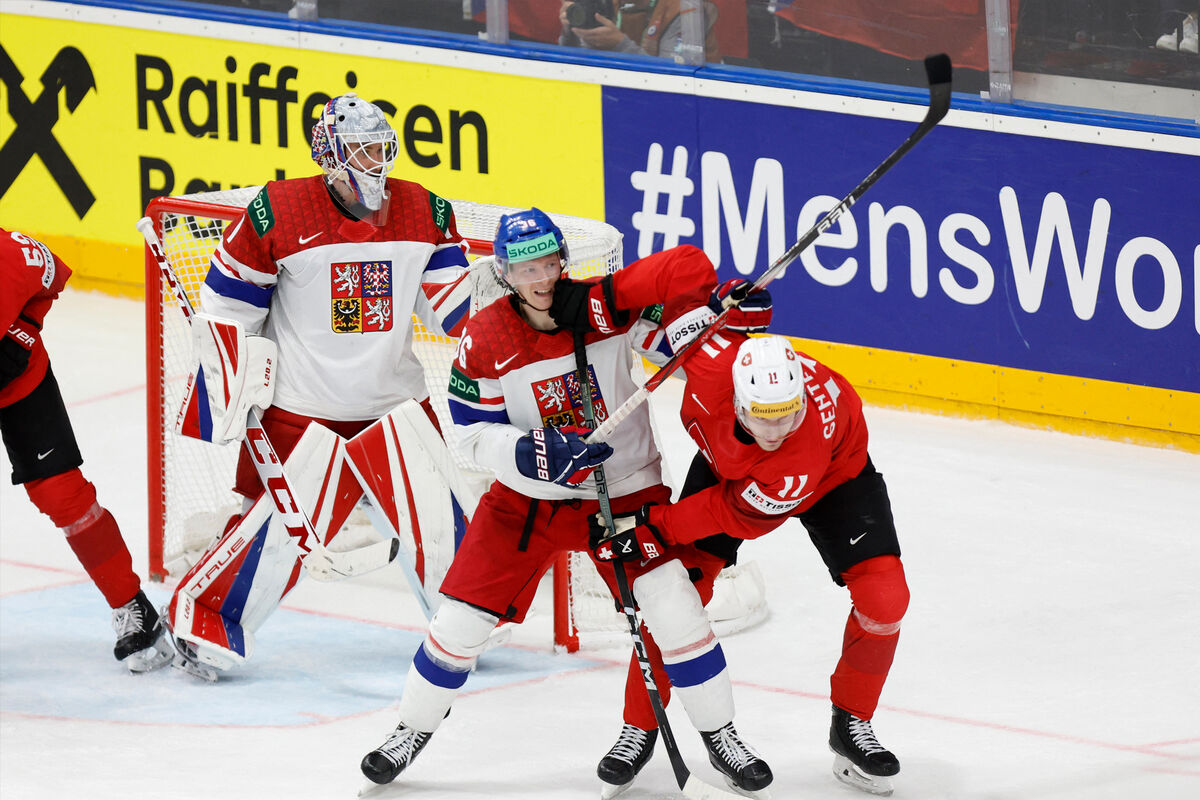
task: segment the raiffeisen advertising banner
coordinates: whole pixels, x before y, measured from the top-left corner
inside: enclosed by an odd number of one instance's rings
[[[980,130],[943,123],[888,173],[772,285],[776,329],[807,338],[1186,392],[1200,392],[1200,171],[1197,155]],[[717,264],[722,277],[756,276],[845,196],[911,132],[924,109],[911,105],[904,121],[762,103],[606,87],[604,94],[606,218],[625,233],[627,259],[682,242],[701,246]]]

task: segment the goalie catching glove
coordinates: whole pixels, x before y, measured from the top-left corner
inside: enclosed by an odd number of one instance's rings
[[[613,449],[606,443],[588,443],[582,438],[590,432],[573,426],[558,428],[554,427],[536,428],[516,441],[516,465],[521,474],[532,479],[547,481],[569,487],[575,487],[582,483],[596,467],[612,455]]]
[[[617,310],[613,285],[614,275],[609,275],[596,282],[582,282],[563,278],[555,284],[554,297],[548,313],[560,328],[573,331],[612,333],[629,321],[629,310]]]
[[[633,512],[612,516],[616,531],[610,532],[604,522],[603,515],[598,513],[589,518],[589,545],[598,561],[648,561],[662,556],[668,544],[659,529],[649,521],[651,507],[656,504],[650,503]]]
[[[731,296],[737,298],[749,289],[751,284],[744,279],[735,278],[726,281],[714,290],[707,305],[699,306],[681,315],[666,326],[668,339],[673,352],[677,353],[709,326],[724,309],[725,299]],[[726,329],[746,333],[764,333],[772,320],[772,299],[765,288],[751,294],[744,295],[737,306],[732,306],[723,324]]]

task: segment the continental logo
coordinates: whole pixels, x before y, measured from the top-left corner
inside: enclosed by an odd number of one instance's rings
[[[275,221],[267,189],[264,187],[247,207],[247,215],[253,225],[255,230],[260,238],[273,228]]]
[[[25,78],[6,50],[0,45],[0,74],[7,96],[7,109],[15,124],[0,148],[0,197],[4,196],[24,169],[36,156],[44,166],[81,221],[95,202],[95,197],[62,145],[56,138],[53,130],[60,120],[60,107],[72,114],[96,86],[91,66],[81,52],[73,47],[65,47],[58,51],[40,77],[42,89],[36,98],[30,98],[23,89]]]
[[[452,367],[450,376],[448,389],[450,394],[472,403],[479,403],[480,395],[478,383],[465,375],[456,367]]]
[[[434,223],[444,236],[449,236],[450,223],[453,219],[453,212],[451,203],[432,192],[429,192],[430,207]]]
[[[353,71],[345,72],[345,87],[327,86],[330,71],[319,67],[272,63],[227,55],[220,61],[137,53],[134,58],[136,118],[138,130],[196,139],[244,143],[267,174],[253,175],[241,185],[264,182],[272,174],[276,180],[288,177],[282,166],[282,153],[300,148],[307,158],[312,128],[329,99],[351,89],[366,97],[360,75]],[[484,115],[472,110],[438,109],[419,103],[403,109],[384,97],[370,100],[388,115],[411,164],[428,170],[445,164],[453,171],[489,172],[488,128]],[[155,196],[237,187],[236,182],[225,185],[213,176],[179,177],[177,165],[149,153],[139,156],[143,205]],[[446,209],[445,224],[452,218],[448,202],[441,200]],[[212,64],[216,69],[196,70],[198,64]],[[377,76],[374,81],[384,86],[394,83]],[[196,164],[211,165],[198,154]],[[324,63],[315,56],[311,64]]]

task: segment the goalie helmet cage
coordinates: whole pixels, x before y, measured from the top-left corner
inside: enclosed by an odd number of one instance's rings
[[[188,325],[148,246],[146,250],[146,297],[149,574],[152,580],[180,579],[242,505],[232,489],[240,444],[216,445],[177,435],[174,428],[193,360]],[[179,285],[199,311],[199,289],[226,224],[237,218],[261,186],[152,199],[146,210]],[[586,553],[574,552],[561,554],[551,570],[554,644],[569,650],[627,642],[627,625]],[[492,268],[491,240],[501,215],[519,209],[464,201],[452,201],[459,232],[468,240],[471,253],[472,313],[505,293]],[[490,483],[491,473],[463,459],[453,441],[454,431],[448,410],[447,389],[456,340],[433,335],[413,317],[413,351],[424,366],[431,401],[456,461],[468,478]],[[570,245],[572,277],[583,278],[609,274],[622,266],[621,234],[609,224],[588,219],[552,214]],[[724,632],[749,626],[766,614],[758,574],[728,572],[734,581],[719,581],[718,594],[733,598],[737,611],[725,612]],[[721,593],[722,583],[732,584]]]

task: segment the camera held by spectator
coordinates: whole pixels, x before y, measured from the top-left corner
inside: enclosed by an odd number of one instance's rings
[[[566,20],[571,28],[589,29],[598,27],[602,24],[596,20],[596,13],[611,20],[616,20],[616,14],[611,0],[575,0],[565,8]]]

